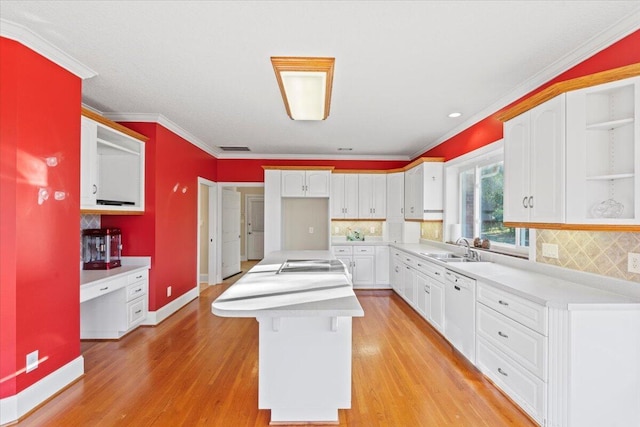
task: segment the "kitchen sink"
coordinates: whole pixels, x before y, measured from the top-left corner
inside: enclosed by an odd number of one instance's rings
[[[479,260],[469,258],[459,255],[451,253],[422,253],[420,254],[436,260],[449,263],[450,262],[476,262]]]

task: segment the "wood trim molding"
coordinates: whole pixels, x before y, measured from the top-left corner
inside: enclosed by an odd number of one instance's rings
[[[500,113],[496,116],[498,120],[505,122],[537,106],[558,95],[571,91],[585,88],[640,75],[640,63],[629,65],[609,70],[556,83],[548,87],[506,110]]]
[[[104,117],[99,114],[84,107],[81,107],[81,115],[91,119],[113,129],[114,129],[143,142],[149,141],[149,138],[130,129],[111,120]]]
[[[445,158],[443,157],[420,157],[402,168],[403,171],[406,171],[410,169],[423,163],[430,162],[445,162]]]
[[[627,225],[605,224],[571,224],[549,223],[534,223],[512,222],[506,222],[503,224],[507,227],[528,228],[541,229],[560,230],[583,231],[631,232],[640,232],[640,225]]]
[[[334,169],[331,173],[348,174],[388,174],[387,170],[362,170],[346,169],[342,170],[338,169]]]
[[[274,166],[264,165],[261,167],[265,170],[326,170],[333,171],[335,167],[333,166]]]
[[[430,162],[445,162],[445,157],[421,157],[401,168],[397,168],[385,170],[360,170],[346,169],[342,170],[338,169],[334,169],[332,173],[355,174],[388,174],[392,173],[405,172],[410,169],[423,163]]]

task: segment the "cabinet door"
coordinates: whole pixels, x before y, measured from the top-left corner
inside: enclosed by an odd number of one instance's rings
[[[373,213],[372,218],[379,219],[386,219],[386,174],[372,174],[372,205]]]
[[[430,312],[431,316],[430,319],[432,324],[439,332],[444,333],[444,286],[440,282],[432,280],[430,288]]]
[[[413,168],[405,172],[404,189],[404,219],[413,219],[417,217],[416,203],[416,199],[415,195],[416,189],[417,169]]]
[[[565,95],[560,95],[534,108],[530,112],[531,137],[530,142],[530,163],[529,218],[530,222],[555,223],[565,223]]]
[[[391,264],[390,279],[391,285],[394,291],[400,295],[402,295],[403,291],[403,271],[404,267],[402,263],[398,259],[392,255],[391,258]]]
[[[354,287],[371,287],[374,283],[374,255],[353,255],[353,279]]]
[[[346,266],[349,273],[349,274],[353,275],[353,267],[352,258],[349,254],[349,256],[345,255],[335,255],[336,259],[342,261]],[[352,282],[354,278],[352,276]]]
[[[388,174],[386,179],[387,183],[387,197],[386,218],[389,220],[404,220],[404,173],[402,172],[395,173]]]
[[[283,170],[281,173],[281,184],[282,182],[281,191],[281,197],[305,197],[305,192],[306,178],[305,171],[297,170]]]
[[[524,113],[504,123],[504,194],[503,198],[504,208],[504,222],[527,222],[529,218],[528,202],[529,194],[529,145],[530,136],[529,113]]]
[[[309,171],[306,171],[306,182],[305,187],[306,193],[306,197],[330,197],[330,190],[331,172],[327,170],[313,170]]]
[[[358,174],[358,218],[364,219],[373,217],[373,204],[372,200],[373,186],[373,176],[370,174]]]
[[[341,219],[345,218],[346,211],[345,202],[345,174],[332,174],[331,179],[331,194],[330,198],[331,210],[331,219]]]
[[[390,284],[389,279],[389,262],[390,258],[389,253],[389,246],[375,246],[375,284],[379,287],[386,287]]]
[[[405,265],[403,281],[405,299],[409,302],[411,306],[415,307],[416,303],[416,270],[410,267]]]
[[[423,200],[422,211],[422,218],[426,220],[442,219],[443,215],[443,162],[425,162],[423,165],[423,187],[422,196]]]
[[[345,218],[357,218],[358,212],[358,200],[359,196],[358,181],[358,174],[345,174],[344,183],[344,196]]]
[[[80,192],[80,201],[81,207],[94,207],[96,202],[98,187],[97,179],[98,175],[97,168],[98,168],[97,157],[97,126],[96,122],[83,116],[81,118],[81,161]]]
[[[427,277],[419,271],[416,275],[416,281],[415,279],[416,287],[416,309],[422,316],[426,318],[426,305],[428,293],[426,292],[426,288],[428,288]]]

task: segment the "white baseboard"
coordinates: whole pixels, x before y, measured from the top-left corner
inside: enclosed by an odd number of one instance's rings
[[[208,274],[200,274],[199,277],[199,283],[208,283]]]
[[[6,398],[0,399],[0,426],[17,420],[57,393],[65,387],[80,377],[84,374],[84,357],[80,356],[28,387],[17,394]]]
[[[157,325],[176,312],[185,305],[194,299],[198,297],[199,294],[197,285],[196,287],[167,304],[156,311],[149,311],[146,320],[141,324],[154,326]]]

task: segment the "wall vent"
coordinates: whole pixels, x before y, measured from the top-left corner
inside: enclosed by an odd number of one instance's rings
[[[220,149],[226,152],[246,152],[250,151],[249,147],[243,146],[219,146]]]

